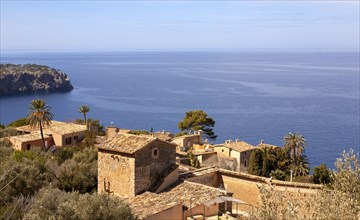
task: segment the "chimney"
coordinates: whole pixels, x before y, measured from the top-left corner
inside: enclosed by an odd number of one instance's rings
[[[236,139],[235,142],[239,142],[239,139]]]
[[[229,138],[228,143],[231,143],[233,141],[230,139]]]
[[[198,130],[197,135],[198,133],[198,142],[201,146],[202,142],[202,130]]]
[[[112,126],[110,126],[106,128],[106,135],[107,139],[109,139],[113,137],[119,132],[119,128]]]
[[[260,141],[260,144],[264,144],[264,140],[262,138]]]

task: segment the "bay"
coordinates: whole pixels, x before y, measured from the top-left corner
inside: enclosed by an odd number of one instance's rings
[[[341,152],[350,148],[360,153],[359,54],[348,52],[243,52],[217,51],[179,51],[157,52],[19,52],[1,51],[1,63],[13,63],[17,64],[36,63],[60,69],[68,74],[75,89],[68,93],[21,95],[0,97],[0,123],[7,124],[18,118],[26,116],[29,103],[32,99],[44,98],[52,108],[56,120],[70,121],[83,116],[76,111],[80,105],[90,105],[89,117],[99,119],[106,126],[113,124],[123,128],[164,130],[178,132],[177,123],[183,118],[186,111],[203,108],[216,122],[215,133],[219,135],[215,143],[221,143],[228,139],[240,139],[256,146],[262,138],[267,143],[283,146],[283,136],[290,132],[298,132],[306,137],[308,145],[306,151],[312,167],[323,163],[332,168],[336,158],[340,156]]]

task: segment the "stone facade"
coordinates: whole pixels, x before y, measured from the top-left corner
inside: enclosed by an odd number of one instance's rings
[[[132,197],[143,192],[151,190],[157,190],[153,188],[165,178],[164,174],[172,168],[176,166],[176,146],[170,143],[154,138],[140,137],[135,135],[123,134],[118,134],[113,139],[106,142],[99,146],[98,157],[98,193],[106,192],[125,197]],[[137,150],[133,152],[130,148],[130,146],[136,140],[144,143],[143,146],[136,146]],[[117,140],[121,140],[123,142],[118,142]]]
[[[14,149],[20,151],[24,151],[32,149],[42,149],[43,144],[42,141],[40,134],[24,134],[26,135],[14,136],[8,138],[9,140],[12,144]],[[52,146],[54,143],[53,139],[47,135],[44,135],[45,145],[46,146]]]
[[[98,151],[98,193],[106,192],[117,195],[130,197],[135,196],[135,192],[134,188],[135,182],[135,173],[133,172],[135,168],[135,158],[130,155],[123,154],[113,151],[109,151],[99,148]]]
[[[184,149],[184,151],[185,151],[192,147],[196,144],[197,145],[201,145],[202,143],[202,137],[201,132],[198,132],[198,134],[185,135],[178,137],[173,138],[171,141],[173,143],[179,146],[179,147]]]
[[[251,145],[246,143],[247,142],[240,142],[236,141],[236,142],[221,144],[223,145],[218,145],[214,146],[214,151],[218,153],[218,155],[220,155],[233,158],[237,160],[237,165],[236,170],[242,172],[247,172],[248,169],[250,156],[253,150],[257,149]]]
[[[136,178],[135,187],[135,195],[150,189],[153,184],[159,179],[161,179],[162,173],[166,171],[170,167],[176,163],[176,150],[175,146],[163,141],[157,140],[135,153],[135,180]]]

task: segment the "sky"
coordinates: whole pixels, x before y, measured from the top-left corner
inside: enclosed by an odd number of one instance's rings
[[[74,50],[130,51],[134,50],[318,50],[344,50],[359,51],[359,19],[359,1],[260,1],[107,1],[55,1],[1,0],[1,19],[0,46],[2,51],[13,50],[59,50],[63,51]]]

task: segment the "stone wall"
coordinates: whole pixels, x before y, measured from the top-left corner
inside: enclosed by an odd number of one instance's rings
[[[207,173],[204,169],[197,171],[193,171],[185,175],[182,175],[181,178],[184,178],[189,181],[199,183],[213,187],[226,189],[227,192],[233,193],[233,197],[241,200],[249,204],[247,205],[238,205],[238,209],[242,211],[248,211],[252,209],[252,207],[257,205],[260,194],[258,187],[259,184],[269,184],[273,185],[275,190],[293,192],[293,193],[312,194],[317,192],[317,190],[322,188],[322,185],[314,184],[291,182],[272,180],[268,178],[256,176],[244,173],[215,168],[209,168]],[[237,204],[233,204],[233,208],[235,208]]]
[[[181,136],[173,139],[171,142],[179,146],[187,148],[186,149],[186,150],[190,148],[195,144],[201,144],[201,135],[184,135],[186,136]]]
[[[203,205],[197,205],[193,207],[190,209],[184,211],[184,219],[187,219],[187,217],[192,217],[196,215],[201,215],[207,217],[214,216],[218,214],[219,204],[214,203],[216,204],[210,206],[210,207]]]
[[[218,176],[218,186],[216,187],[221,187],[226,189],[229,192],[233,193],[233,197],[241,200],[245,202],[254,206],[256,206],[258,201],[259,193],[258,187],[257,186],[258,182],[249,181],[235,177],[229,176],[219,173]],[[239,210],[244,210],[244,211],[248,210],[252,207],[250,206],[239,206]]]
[[[98,193],[106,192],[120,196],[131,197],[135,196],[135,188],[134,190],[135,180],[134,172],[135,168],[135,158],[130,155],[122,154],[116,152],[99,149],[98,152]]]
[[[185,180],[189,181],[202,184],[205,185],[213,187],[218,187],[218,176],[217,172],[213,172],[209,173],[205,173],[207,174],[191,177]]]
[[[201,161],[200,162],[202,166],[215,166],[218,162],[218,157],[216,152],[212,153],[206,154],[203,154],[199,157],[201,157]]]
[[[136,178],[135,187],[135,193],[137,194],[149,190],[156,180],[158,180],[162,173],[171,166],[176,164],[176,146],[163,141],[156,140],[147,146],[135,153],[135,180]],[[156,155],[154,154],[156,150]]]
[[[9,137],[9,141],[12,143],[13,147],[15,150],[24,151],[29,150],[28,147],[30,147],[30,149],[42,149],[43,144],[41,139],[31,141],[21,142],[16,139],[16,136],[12,137]],[[53,144],[53,139],[50,137],[44,137],[45,143],[48,143],[48,147],[52,146]]]
[[[179,204],[166,210],[164,210],[158,213],[148,217],[143,220],[179,220],[183,219],[183,209],[182,204]]]
[[[240,162],[239,167],[240,171],[245,172],[247,172],[248,171],[250,156],[253,150],[249,150],[247,151],[241,152],[240,157]]]
[[[225,157],[230,157],[230,152],[228,148],[221,146],[217,147],[214,147],[214,151],[218,153],[218,155],[227,156]]]
[[[72,134],[61,135],[56,133],[49,130],[48,129],[48,133],[51,133],[54,140],[54,144],[59,147],[68,146],[76,145],[78,142],[84,138],[85,131],[70,133]],[[66,145],[66,143],[65,139],[71,137],[71,144]],[[77,139],[73,138],[76,136],[77,136]]]

